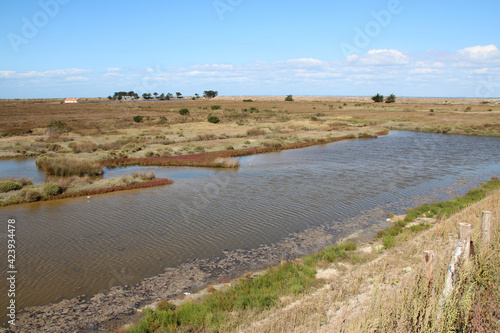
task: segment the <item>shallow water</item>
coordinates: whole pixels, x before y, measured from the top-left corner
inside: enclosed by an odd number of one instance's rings
[[[388,136],[367,140],[350,140],[326,145],[241,158],[239,170],[228,170],[201,168],[131,168],[107,170],[105,177],[115,177],[136,171],[153,169],[157,177],[167,177],[176,181],[173,185],[97,196],[8,207],[0,209],[2,249],[6,249],[7,219],[16,218],[17,228],[18,306],[39,305],[84,294],[89,295],[104,291],[115,285],[133,284],[148,276],[160,273],[165,268],[195,258],[208,258],[221,255],[223,249],[248,249],[275,242],[292,233],[333,221],[345,221],[375,207],[392,205],[395,211],[402,200],[432,193],[445,200],[446,194],[437,190],[451,185],[461,179],[477,183],[500,173],[500,139],[403,132],[392,132]],[[11,161],[0,161],[0,177],[19,175],[4,173]],[[6,297],[0,297],[0,309],[6,309]],[[2,283],[0,293],[5,296],[6,290]],[[31,177],[25,166],[25,177]]]

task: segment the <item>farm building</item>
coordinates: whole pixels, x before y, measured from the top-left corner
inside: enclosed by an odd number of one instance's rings
[[[76,103],[78,102],[78,98],[68,98],[64,100],[64,103],[68,104],[69,103]]]

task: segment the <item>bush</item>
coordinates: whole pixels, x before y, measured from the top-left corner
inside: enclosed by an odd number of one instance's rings
[[[287,95],[287,98],[286,96],[285,101],[295,101],[293,99],[293,95]]]
[[[180,109],[179,112],[180,115],[189,115],[189,110],[186,108],[182,108],[184,109]]]
[[[386,103],[394,103],[396,100],[396,96],[393,94],[390,95],[390,96],[386,98]]]
[[[22,188],[22,184],[19,182],[11,180],[3,180],[5,181],[0,181],[0,193],[6,193],[6,192],[18,190]]]
[[[26,202],[33,202],[38,201],[40,200],[42,196],[41,195],[38,191],[32,189],[28,189],[22,193],[21,196]]]
[[[243,102],[253,102],[253,100],[251,99],[244,99]]]
[[[54,196],[59,194],[62,193],[62,189],[57,183],[53,182],[49,182],[45,184],[44,183],[43,190],[46,196]]]
[[[138,116],[134,116],[133,119],[134,121],[138,123],[142,121],[143,117],[144,116],[136,115]]]
[[[220,120],[217,116],[213,115],[207,115],[209,116],[207,118],[208,122],[213,123],[215,124],[220,122]]]
[[[374,102],[379,103],[384,101],[384,97],[385,96],[378,94],[374,96],[373,95],[372,99]]]
[[[221,106],[219,105],[212,105],[211,108],[213,110],[217,110],[221,109]]]

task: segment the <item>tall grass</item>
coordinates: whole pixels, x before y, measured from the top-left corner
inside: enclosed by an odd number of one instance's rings
[[[36,161],[37,168],[49,175],[64,177],[73,176],[82,176],[87,175],[92,176],[101,175],[103,172],[103,167],[99,163],[81,159],[62,157],[50,157],[46,155],[41,155]]]

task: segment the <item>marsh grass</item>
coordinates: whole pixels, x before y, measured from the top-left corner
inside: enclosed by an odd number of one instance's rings
[[[37,167],[48,175],[63,177],[74,176],[82,176],[86,175],[93,176],[101,175],[103,172],[103,167],[98,163],[83,159],[63,157],[52,157],[45,155],[41,155],[36,161]]]

